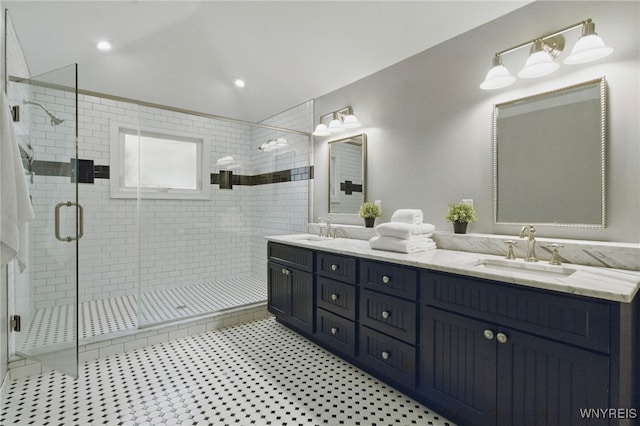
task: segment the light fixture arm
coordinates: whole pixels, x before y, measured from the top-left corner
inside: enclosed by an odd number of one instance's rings
[[[592,18],[587,19],[579,22],[568,26],[556,31],[543,35],[509,48],[496,53],[495,56],[501,56],[505,54],[510,53],[514,51],[533,44],[538,40],[545,40],[552,37],[562,34],[568,31],[578,27],[587,25],[592,23]]]

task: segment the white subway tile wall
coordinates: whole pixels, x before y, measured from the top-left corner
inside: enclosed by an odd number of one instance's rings
[[[245,276],[266,281],[266,243],[263,237],[270,234],[305,232],[308,218],[308,180],[256,185],[235,185],[231,191],[212,186],[210,200],[135,200],[110,198],[109,180],[96,178],[93,184],[79,184],[79,201],[84,207],[84,235],[79,244],[79,302],[138,294],[138,281],[142,292],[153,291]],[[217,173],[216,160],[228,155],[232,155],[240,167],[233,169],[234,175],[253,175],[309,166],[309,137],[143,106],[92,96],[80,95],[78,116],[79,134],[78,158],[93,160],[95,165],[110,165],[110,126],[113,121],[176,132],[202,135],[210,139],[211,173]],[[53,207],[73,195],[69,177],[36,176],[31,187],[37,218],[30,227],[32,257],[37,258],[31,271],[35,309],[71,303],[73,296],[73,265],[62,261],[58,254],[65,244],[53,239]],[[67,162],[73,155],[73,143],[60,144],[60,139],[73,138],[73,101],[68,92],[34,86],[34,100],[41,102],[66,122],[53,128],[39,111],[33,111],[37,120],[30,136],[36,160]],[[266,124],[306,131],[311,130],[313,105],[310,101],[269,119]],[[289,141],[286,147],[270,152],[257,150],[261,142],[283,136]]]

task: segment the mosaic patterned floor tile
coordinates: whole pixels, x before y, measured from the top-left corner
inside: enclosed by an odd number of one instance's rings
[[[6,385],[1,396],[0,425],[120,425],[124,426],[161,425],[272,425],[279,426],[302,425],[346,425],[350,426],[415,425],[455,426],[431,410],[277,323],[270,317],[265,319],[151,346],[86,363],[82,367],[80,378],[76,380],[55,372],[13,381]]]

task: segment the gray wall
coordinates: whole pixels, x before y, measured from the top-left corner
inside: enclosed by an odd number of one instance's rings
[[[421,53],[343,88],[316,99],[315,112],[317,123],[320,116],[348,105],[353,107],[368,136],[368,200],[383,200],[383,215],[379,222],[388,221],[396,208],[421,208],[425,214],[425,220],[435,224],[439,230],[451,231],[451,225],[444,220],[447,203],[471,197],[478,210],[479,220],[470,225],[469,232],[516,235],[518,227],[493,224],[492,113],[494,104],[606,76],[609,90],[608,190],[608,226],[604,229],[583,229],[552,227],[538,227],[538,235],[549,237],[628,242],[640,242],[640,135],[640,67],[639,2],[536,2]],[[608,57],[589,64],[563,65],[555,74],[534,80],[519,80],[512,86],[494,91],[478,89],[496,52],[583,20],[591,17],[596,24],[596,30],[615,51]],[[314,217],[326,215],[328,138],[315,137]],[[504,57],[504,64],[515,74],[524,62],[529,49],[522,49]],[[572,47],[581,32],[578,28],[566,34],[568,50]]]

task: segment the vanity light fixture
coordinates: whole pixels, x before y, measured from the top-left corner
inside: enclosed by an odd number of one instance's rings
[[[555,59],[561,54],[564,48],[564,33],[579,27],[582,27],[582,34],[574,46],[570,54],[564,60],[564,64],[579,64],[594,61],[607,56],[613,52],[613,48],[606,46],[601,38],[596,34],[594,21],[590,18],[559,30],[520,44],[495,54],[492,67],[487,74],[485,79],[479,87],[484,90],[492,90],[508,86],[517,80],[502,63],[502,57],[506,54],[531,45],[531,52],[522,69],[516,75],[521,78],[535,78],[550,74],[558,69],[560,65]]]
[[[320,124],[318,124],[312,134],[315,136],[327,136],[344,131],[348,129],[353,129],[361,127],[361,124],[358,119],[353,113],[352,107],[348,106],[339,110],[323,115],[320,119]],[[328,125],[324,123],[329,120],[330,120]]]
[[[222,170],[228,170],[239,167],[239,165],[231,155],[229,155],[221,158],[217,160],[216,165],[218,167]]]
[[[288,142],[286,138],[282,137],[278,137],[277,139],[271,139],[261,144],[258,149],[264,152],[279,148],[288,145]]]

